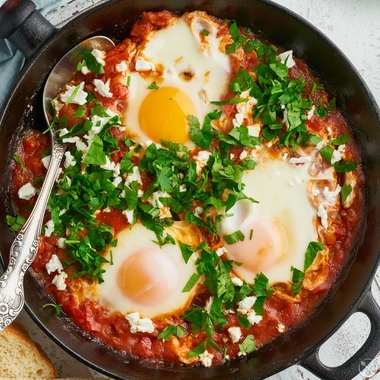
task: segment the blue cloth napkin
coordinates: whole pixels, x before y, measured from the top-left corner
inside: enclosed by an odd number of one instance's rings
[[[0,38],[0,110],[1,110],[6,97],[11,87],[24,64],[24,58],[23,54],[16,50],[9,41]],[[37,8],[44,16],[59,6],[62,0],[33,0]]]

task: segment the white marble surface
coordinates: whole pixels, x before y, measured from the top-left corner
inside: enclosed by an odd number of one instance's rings
[[[347,56],[360,72],[376,99],[380,105],[380,1],[376,0],[276,0],[274,1],[296,12],[311,22],[330,38]],[[348,357],[352,355],[365,339],[369,331],[368,321],[361,315],[356,314],[320,349],[320,358],[326,364],[332,366],[342,364]],[[30,327],[32,337],[40,342],[50,355],[61,377],[78,377],[85,378],[94,375],[82,364],[76,361],[65,353],[40,331],[24,312],[19,318]],[[54,25],[61,26],[73,17],[103,0],[63,0],[61,7],[47,16]],[[286,370],[269,378],[271,380],[290,380],[303,379],[316,380],[318,379],[300,366],[292,366]],[[373,290],[376,299],[380,302],[380,288],[374,283]],[[364,379],[359,374],[354,380]],[[380,374],[371,378],[380,380]],[[380,275],[378,270],[377,278]]]

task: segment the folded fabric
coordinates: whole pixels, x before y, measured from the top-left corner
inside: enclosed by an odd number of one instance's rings
[[[16,50],[9,41],[1,39],[0,40],[0,110],[1,110],[8,93],[22,68],[25,60],[23,54]],[[37,8],[44,16],[59,6],[62,0],[33,0]],[[0,5],[4,2],[0,1]]]

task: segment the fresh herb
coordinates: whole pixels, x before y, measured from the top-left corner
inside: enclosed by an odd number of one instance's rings
[[[21,215],[17,215],[16,217],[9,215],[7,215],[6,218],[7,223],[11,231],[16,232],[20,230],[25,223],[26,219],[22,216]]]
[[[56,314],[59,314],[61,312],[62,308],[62,304],[56,305],[58,304],[51,303],[47,303],[42,306],[42,308],[51,307],[53,308]]]
[[[82,68],[86,66],[90,71],[96,74],[102,74],[104,73],[104,69],[102,64],[98,62],[94,55],[89,51],[84,51],[83,54],[83,59],[77,66],[77,70],[81,72]]]
[[[167,327],[158,334],[157,338],[160,339],[164,339],[165,341],[169,341],[172,336],[176,336],[180,338],[186,336],[186,331],[181,327],[175,324]]]
[[[23,172],[25,172],[26,168],[20,157],[16,155],[14,155],[13,158],[16,163],[20,166]]]
[[[158,90],[159,88],[159,87],[156,83],[155,81],[151,83],[147,88],[147,89],[151,89]]]
[[[324,244],[319,242],[309,242],[305,255],[305,259],[303,271],[300,270],[292,266],[291,271],[293,272],[291,285],[293,289],[293,296],[296,297],[302,288],[306,270],[310,267],[318,253],[324,249]]]
[[[254,336],[251,334],[250,334],[246,336],[244,340],[239,346],[240,351],[244,353],[250,353],[255,351],[256,349],[256,345],[254,341]]]
[[[342,204],[344,204],[351,193],[352,193],[353,189],[351,185],[349,184],[344,184],[341,189],[341,200]]]

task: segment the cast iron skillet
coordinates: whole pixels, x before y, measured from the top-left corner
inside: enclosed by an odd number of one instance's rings
[[[375,101],[357,72],[336,46],[311,25],[290,11],[267,0],[144,0],[134,1],[111,0],[83,14],[58,31],[43,19],[28,0],[21,0],[16,16],[12,10],[0,9],[0,36],[7,37],[26,54],[28,61],[9,95],[0,118],[0,198],[0,251],[4,266],[7,262],[9,249],[13,236],[6,226],[5,215],[11,212],[11,204],[9,196],[10,163],[21,134],[27,127],[45,128],[42,112],[41,89],[49,71],[61,56],[73,46],[91,35],[102,34],[118,40],[124,38],[128,33],[129,28],[143,10],[163,10],[179,11],[200,9],[222,18],[235,19],[239,24],[250,27],[253,31],[264,34],[270,41],[285,48],[294,50],[295,55],[305,60],[330,88],[349,123],[362,151],[366,181],[366,211],[363,217],[363,228],[350,262],[340,276],[325,302],[306,324],[287,334],[243,360],[236,360],[214,368],[178,368],[154,366],[150,364],[133,360],[85,336],[63,314],[52,316],[41,306],[51,301],[29,272],[25,277],[26,310],[42,329],[71,354],[91,367],[109,376],[120,379],[192,379],[196,378],[215,379],[262,379],[296,363],[300,364],[324,379],[350,379],[357,374],[360,359],[373,358],[380,350],[380,320],[380,310],[370,291],[370,285],[379,261],[380,239],[380,154],[380,113]],[[350,360],[336,368],[325,367],[319,360],[318,348],[351,314],[360,311],[368,316],[371,322],[371,332],[365,344]],[[20,0],[9,0],[5,3],[14,7]]]

